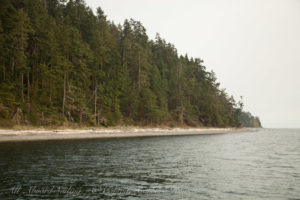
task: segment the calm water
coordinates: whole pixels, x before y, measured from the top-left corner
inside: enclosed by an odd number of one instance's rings
[[[289,130],[263,130],[256,132],[209,135],[138,138],[124,139],[56,141],[40,142],[8,143],[0,144],[0,199],[112,199],[300,199],[300,130]]]

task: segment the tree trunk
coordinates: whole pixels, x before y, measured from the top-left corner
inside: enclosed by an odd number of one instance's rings
[[[177,106],[180,102],[180,66],[178,66],[177,71]]]
[[[64,118],[65,109],[65,105],[66,91],[66,73],[64,73],[64,89],[63,96],[62,111],[62,115]]]
[[[177,87],[177,106],[179,103],[179,118],[181,125],[183,125],[184,111],[182,92],[181,78],[182,66],[181,60],[178,66],[177,73],[177,82],[178,80]]]
[[[22,120],[22,110],[19,108],[17,108],[17,110],[15,114],[15,116],[14,114],[12,121],[13,119],[13,122],[17,123],[19,126]]]
[[[15,63],[13,60],[12,65],[12,75],[14,73],[14,69]]]
[[[37,63],[36,74],[36,80],[35,87],[36,91],[38,91],[39,85],[39,68]]]
[[[24,102],[24,76],[22,71],[21,73],[21,97],[23,104]]]
[[[99,127],[100,121],[100,110],[98,110],[98,117],[97,124]]]
[[[27,72],[27,101],[30,102],[30,79],[29,72]]]
[[[182,126],[183,124],[183,119],[184,109],[182,100],[181,101],[180,115],[180,122]]]
[[[140,76],[141,72],[140,61],[140,51],[139,54],[139,58],[138,71],[138,88],[140,91]]]
[[[82,123],[82,118],[83,112],[81,108],[80,113],[79,123],[80,127]]]
[[[49,101],[51,104],[52,98],[52,80],[50,75],[49,80],[50,78],[49,83]],[[50,70],[50,74],[52,74],[52,66],[51,64]]]
[[[6,73],[5,66],[3,63],[3,81],[5,81],[6,77]]]
[[[35,70],[35,61],[33,61],[32,74],[31,82],[33,83],[31,83],[33,95],[35,94],[35,89],[34,91],[35,87],[35,78],[34,74]]]
[[[46,0],[44,0],[44,8],[47,9],[47,4]]]
[[[122,72],[124,72],[125,64],[125,51],[123,47],[122,58]]]
[[[30,114],[31,110],[31,105],[29,101],[27,104],[27,118]]]
[[[97,88],[95,88],[95,93],[94,106],[94,110],[95,122],[95,126],[97,123]]]

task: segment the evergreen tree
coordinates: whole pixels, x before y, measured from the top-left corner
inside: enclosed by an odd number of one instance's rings
[[[227,94],[225,90],[220,88],[214,72],[207,71],[201,59],[178,55],[176,48],[157,35],[154,41],[148,39],[145,28],[141,22],[131,19],[125,21],[123,25],[116,25],[108,20],[102,9],[98,7],[96,16],[83,0],[12,0],[2,0],[0,10],[0,126],[17,124],[60,125],[67,123],[98,126],[103,125],[159,125],[163,124],[171,126],[212,126],[227,127],[240,126],[261,127],[260,119],[242,111],[243,104]]]

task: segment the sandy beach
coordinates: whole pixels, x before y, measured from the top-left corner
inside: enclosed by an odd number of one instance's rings
[[[195,135],[206,134],[221,134],[228,133],[249,131],[249,129],[243,128],[185,128],[175,128],[171,129],[163,128],[107,128],[103,129],[92,129],[78,130],[74,129],[58,130],[43,130],[39,129],[27,130],[10,130],[0,129],[0,142],[15,142],[26,141],[49,140],[83,139],[102,138],[117,138],[140,137],[163,136]]]

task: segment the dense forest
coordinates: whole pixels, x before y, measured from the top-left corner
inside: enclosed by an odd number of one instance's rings
[[[15,124],[34,125],[58,125],[75,124],[87,126],[102,126],[125,125],[153,126],[157,125],[176,126],[211,126],[220,127],[261,126],[258,118],[242,111],[243,105],[241,101],[237,102],[222,89],[218,83],[214,72],[206,69],[201,59],[178,55],[176,48],[172,44],[168,43],[157,34],[155,40],[150,40],[141,22],[131,19],[126,21],[121,25],[117,25],[108,20],[101,8],[98,8],[96,14],[81,0],[1,0],[0,11],[0,126],[11,126]]]

